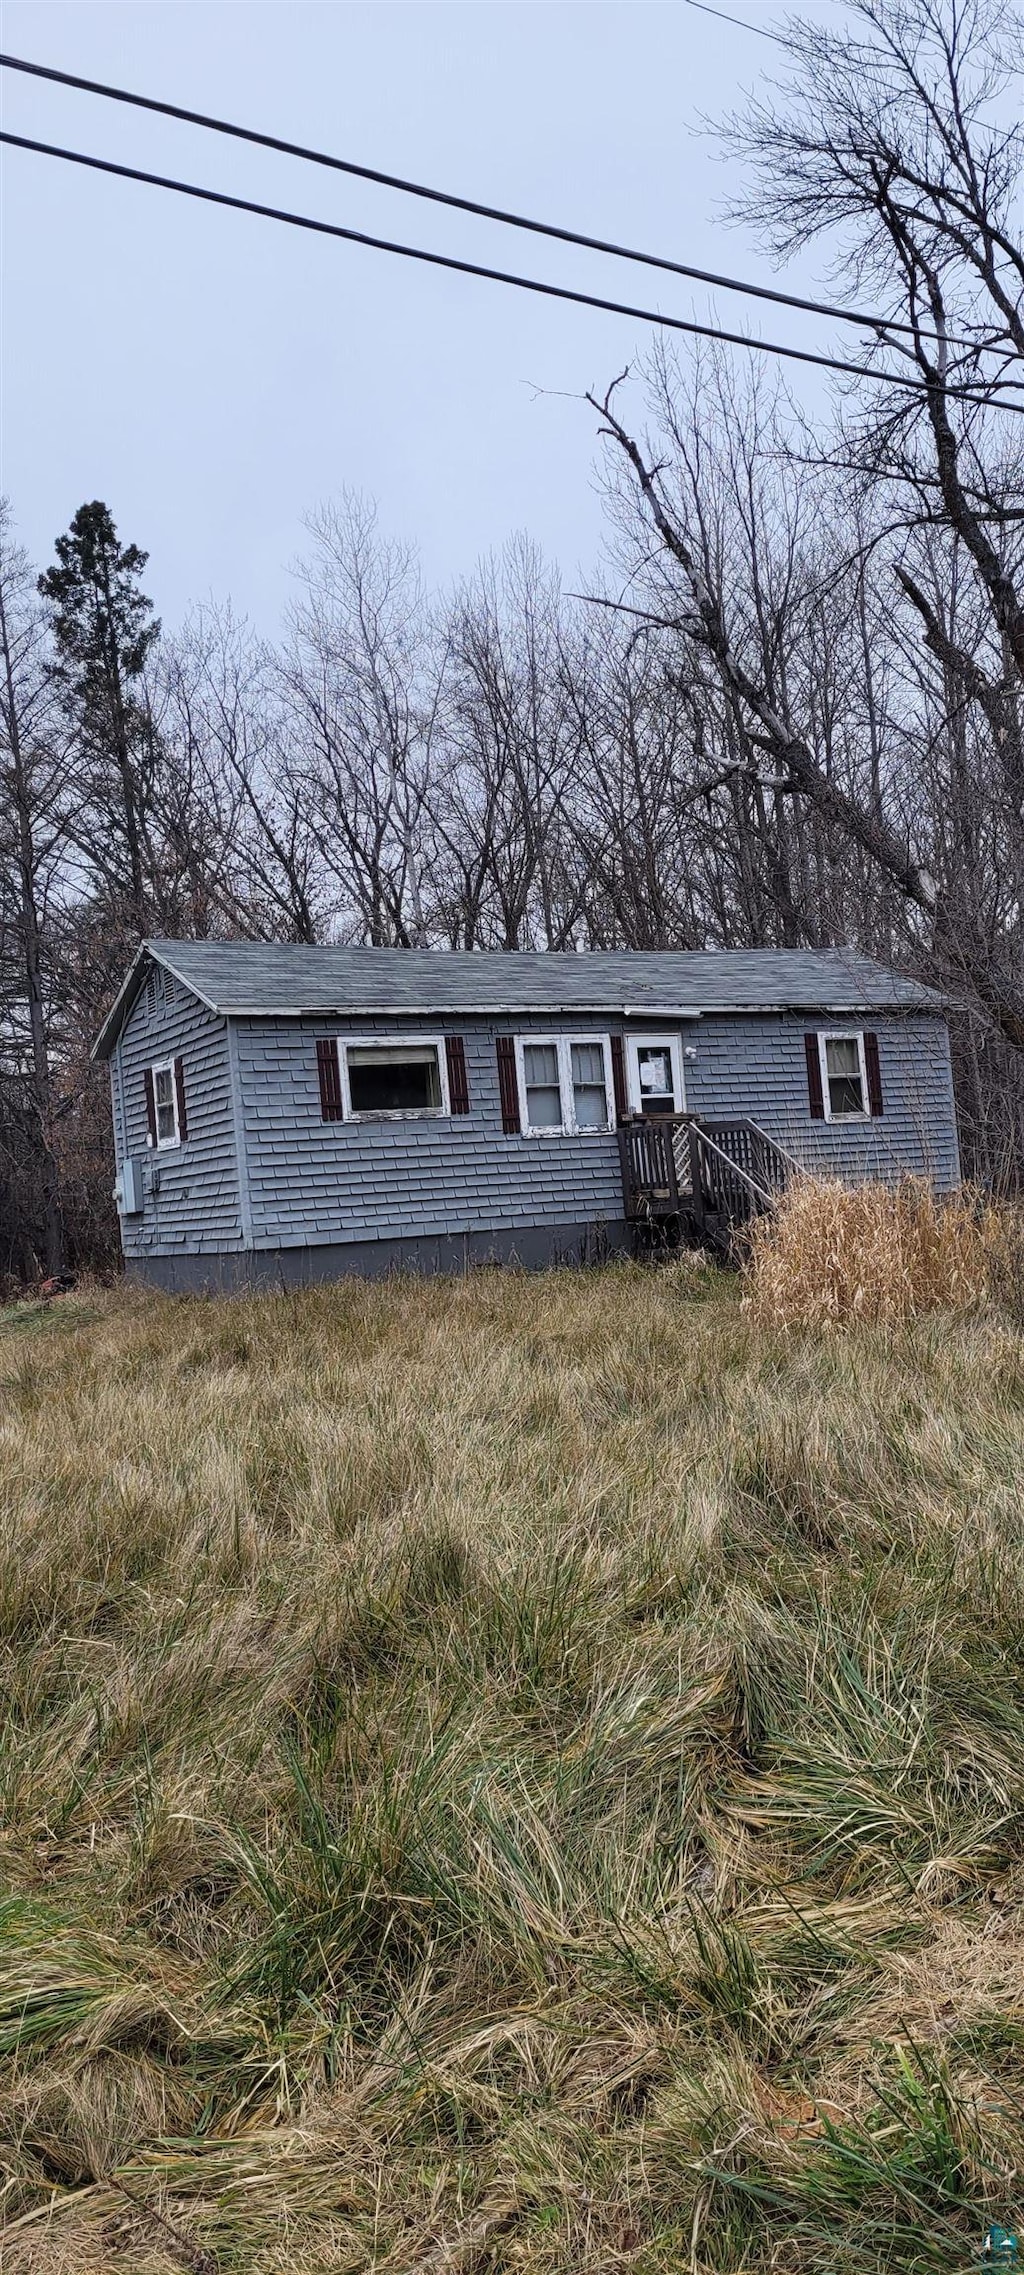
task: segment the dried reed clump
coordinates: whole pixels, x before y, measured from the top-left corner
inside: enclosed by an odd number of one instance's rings
[[[942,1310],[963,1314],[980,1308],[988,1298],[1006,1237],[1002,1215],[967,1192],[938,1197],[926,1180],[906,1178],[893,1188],[874,1181],[855,1186],[808,1175],[795,1180],[775,1214],[758,1219],[751,1230],[746,1264],[749,1309],[756,1318],[770,1326],[827,1326],[851,1321],[896,1326],[923,1312]]]

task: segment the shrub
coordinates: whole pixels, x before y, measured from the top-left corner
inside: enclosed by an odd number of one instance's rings
[[[939,1197],[925,1180],[906,1178],[893,1188],[874,1181],[851,1187],[834,1180],[804,1176],[794,1182],[774,1215],[757,1219],[750,1231],[746,1264],[748,1303],[752,1313],[766,1324],[823,1326],[851,1321],[895,1325],[926,1311],[946,1310],[963,1314],[981,1307],[991,1292],[1000,1257],[1008,1254],[1005,1219],[969,1192]]]

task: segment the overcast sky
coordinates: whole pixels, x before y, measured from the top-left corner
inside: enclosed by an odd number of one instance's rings
[[[273,634],[287,601],[305,513],[349,485],[375,496],[384,526],[420,545],[427,579],[444,584],[526,529],[572,582],[599,551],[601,520],[593,414],[578,398],[648,352],[651,333],[633,322],[562,306],[6,150],[3,161],[1,474],[24,541],[42,563],[80,501],[104,497],[123,535],[149,550],[148,589],[169,626],[197,599],[227,597]],[[136,0],[7,0],[0,10],[3,48],[313,144],[377,167],[716,269],[768,278],[765,255],[719,216],[728,183],[700,117],[721,114],[783,59],[765,40],[677,3],[365,5]],[[388,235],[683,314],[714,312],[713,297],[653,273],[554,245],[6,72],[0,90],[6,127]],[[718,321],[814,345],[837,344],[829,326],[720,295]],[[770,26],[784,11],[746,0],[737,11]],[[791,381],[809,404],[822,399],[812,375]],[[802,290],[822,281],[809,265],[791,280]]]

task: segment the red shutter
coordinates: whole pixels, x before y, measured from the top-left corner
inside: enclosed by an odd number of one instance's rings
[[[521,1126],[514,1039],[510,1036],[498,1036],[496,1046],[503,1134],[519,1134]]]
[[[157,1145],[157,1124],[154,1081],[152,1069],[147,1067],[144,1072],[144,1084],[149,1144],[154,1147]]]
[[[183,1058],[177,1055],[174,1060],[174,1075],[179,1141],[184,1142],[188,1135],[188,1125],[186,1107]]]
[[[810,1116],[815,1120],[824,1120],[825,1116],[819,1049],[819,1039],[817,1033],[807,1033],[805,1037],[805,1045]]]
[[[867,1075],[868,1103],[869,1111],[872,1117],[881,1117],[883,1113],[883,1105],[878,1038],[875,1032],[865,1032],[863,1039]]]
[[[450,1111],[452,1115],[467,1115],[470,1110],[467,1071],[463,1038],[458,1035],[446,1037],[446,1051],[448,1086]]]
[[[321,1116],[322,1121],[337,1121],[343,1119],[338,1048],[335,1038],[320,1038],[316,1047],[320,1094]]]
[[[614,1033],[611,1038],[611,1055],[613,1090],[615,1111],[617,1119],[623,1118],[627,1111],[623,1037]]]

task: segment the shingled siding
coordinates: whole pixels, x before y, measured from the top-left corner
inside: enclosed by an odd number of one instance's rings
[[[368,1270],[373,1242],[395,1265],[409,1260],[403,1243],[420,1243],[424,1270],[448,1263],[461,1239],[467,1255],[547,1255],[625,1242],[619,1158],[614,1133],[537,1137],[503,1135],[495,1045],[501,1033],[622,1033],[622,1015],[456,1019],[240,1019],[229,1027],[178,985],[167,1002],[139,997],[111,1063],[117,1161],[129,1153],[144,1160],[147,1189],[144,1216],[122,1220],[126,1261],[140,1271],[165,1259],[176,1286],[186,1258],[229,1261],[243,1250],[246,1192],[252,1244],[270,1269],[274,1250],[320,1249],[329,1273],[349,1250],[356,1268]],[[946,1027],[941,1017],[918,1011],[843,1019],[804,1014],[710,1015],[681,1025],[688,1107],[711,1118],[748,1114],[807,1164],[853,1178],[923,1171],[945,1188],[958,1182],[959,1168]],[[435,1119],[325,1123],[321,1118],[316,1039],[446,1034],[464,1038],[469,1114]],[[884,1113],[864,1124],[830,1125],[810,1118],[804,1035],[862,1026],[878,1035]],[[144,1075],[151,1063],[178,1054],[184,1061],[189,1133],[184,1147],[156,1153],[148,1146]],[[237,1116],[245,1136],[245,1180],[236,1174],[231,1052],[238,1071]],[[672,1025],[648,1016],[644,1032]]]
[[[622,1226],[623,1197],[615,1133],[543,1137],[507,1136],[502,1133],[495,1039],[509,1032],[607,1034],[616,1022],[579,1016],[570,1019],[398,1020],[238,1022],[238,1059],[247,1143],[248,1180],[255,1248],[527,1230],[532,1227]],[[462,1035],[469,1091],[469,1114],[433,1120],[322,1122],[315,1048],[318,1036]]]
[[[569,1226],[621,1227],[623,1190],[615,1135],[532,1137],[502,1135],[495,1045],[499,1033],[621,1032],[622,1019],[531,1019],[474,1022],[364,1020],[343,1028],[337,1021],[239,1022],[238,1055],[254,1244],[257,1249]],[[941,1017],[918,1013],[865,1015],[863,1024],[878,1034],[884,1113],[869,1123],[834,1125],[810,1119],[804,1036],[819,1024],[836,1031],[857,1021],[775,1015],[707,1017],[683,1028],[687,1105],[707,1117],[749,1115],[808,1165],[853,1178],[919,1171],[947,1188],[960,1178],[946,1027]],[[317,1037],[443,1033],[463,1036],[470,1098],[469,1115],[433,1120],[323,1123],[315,1055]]]
[[[156,1255],[223,1253],[242,1246],[226,1022],[213,1016],[189,991],[174,983],[169,999],[151,1003],[145,988],[134,1007],[111,1062],[117,1164],[128,1154],[144,1160],[146,1193],[144,1214],[121,1219],[122,1244],[128,1264]],[[149,1145],[144,1076],[148,1066],[177,1055],[183,1060],[188,1136],[180,1148],[152,1149]]]
[[[857,1017],[800,1015],[706,1016],[684,1038],[695,1053],[686,1063],[687,1108],[706,1117],[748,1116],[758,1122],[807,1167],[853,1180],[876,1177],[888,1182],[908,1171],[928,1175],[940,1189],[950,1189],[961,1179],[947,1027],[942,1016],[909,1011],[897,1014],[865,1013]],[[881,1117],[864,1122],[837,1124],[811,1120],[804,1037],[817,1032],[874,1031],[878,1038],[883,1110]]]

